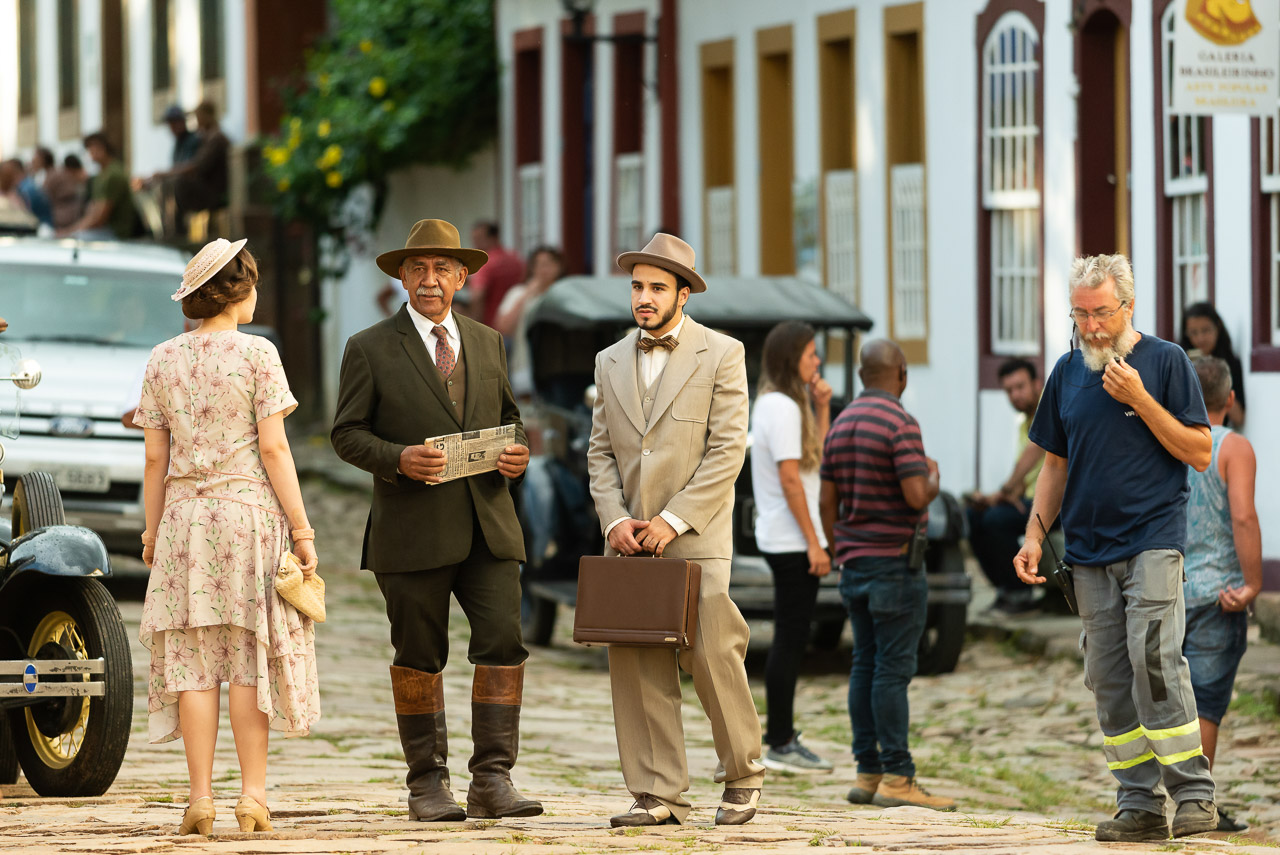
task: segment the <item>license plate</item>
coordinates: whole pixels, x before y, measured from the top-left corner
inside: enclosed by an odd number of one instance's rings
[[[103,493],[109,491],[110,483],[108,470],[101,467],[84,467],[51,465],[34,467],[38,471],[47,471],[52,475],[57,486],[61,491]]]

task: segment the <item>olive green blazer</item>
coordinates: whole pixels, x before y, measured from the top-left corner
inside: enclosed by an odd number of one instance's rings
[[[509,382],[503,340],[498,331],[456,314],[465,367],[466,393],[461,421],[455,416],[443,379],[404,307],[394,316],[350,337],[342,360],[336,413],[330,439],[340,458],[374,475],[374,492],[365,534],[362,566],[379,573],[416,571],[462,563],[471,552],[474,537],[481,536],[496,559],[525,560],[522,531],[506,478],[495,471],[432,486],[398,474],[399,457],[405,446],[421,444],[429,437],[508,424],[515,425],[517,444],[528,444]],[[478,519],[480,532],[474,531],[473,521]]]

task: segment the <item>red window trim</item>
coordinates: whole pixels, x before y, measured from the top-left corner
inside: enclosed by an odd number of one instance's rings
[[[978,157],[983,157],[983,122],[982,103],[985,85],[984,72],[985,42],[1001,17],[1008,11],[1021,12],[1037,30],[1036,58],[1040,68],[1037,77],[1036,119],[1040,132],[1036,137],[1037,185],[1041,190],[1043,201],[1044,79],[1043,69],[1044,17],[1044,4],[1033,0],[991,0],[983,12],[978,15],[976,26],[976,132]],[[998,368],[1012,356],[993,353],[991,315],[993,300],[990,288],[991,261],[990,252],[990,212],[983,205],[983,177],[979,168],[976,181],[978,306],[979,390],[1000,390]],[[1041,297],[1040,328],[1040,347],[1037,353],[1021,355],[1035,363],[1040,376],[1044,376],[1044,314],[1043,310],[1044,258],[1044,218],[1042,201],[1039,228],[1039,257],[1041,261],[1040,292]]]
[[[1272,344],[1271,335],[1273,310],[1271,295],[1271,257],[1270,248],[1271,214],[1268,195],[1262,191],[1261,170],[1261,119],[1254,118],[1250,120],[1251,132],[1251,154],[1255,175],[1251,194],[1252,200],[1251,221],[1253,248],[1252,338],[1250,356],[1250,367],[1253,372],[1280,372],[1280,347]]]

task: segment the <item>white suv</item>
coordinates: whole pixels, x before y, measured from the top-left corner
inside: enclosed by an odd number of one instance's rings
[[[4,475],[12,477],[39,470],[51,472],[64,497],[67,522],[95,529],[110,547],[137,552],[144,525],[142,490],[144,463],[144,431],[124,427],[121,415],[137,405],[142,376],[151,348],[183,330],[183,316],[170,297],[180,283],[187,258],[175,249],[150,245],[0,237],[0,314],[9,324],[4,343],[20,349],[23,356],[39,361],[44,381],[21,397],[20,436],[5,443]],[[12,411],[14,399],[0,400],[0,410]]]

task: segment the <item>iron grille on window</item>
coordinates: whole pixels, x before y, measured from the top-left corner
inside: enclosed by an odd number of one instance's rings
[[[1182,310],[1190,304],[1209,299],[1208,272],[1209,254],[1207,224],[1207,202],[1208,180],[1204,147],[1206,124],[1205,117],[1172,112],[1175,14],[1182,4],[1170,3],[1161,20],[1164,97],[1164,193],[1172,202],[1172,240],[1170,248],[1173,278],[1173,322],[1175,331],[1181,328]]]
[[[1036,55],[1039,37],[1029,18],[1019,12],[1008,12],[999,19],[984,44],[982,83],[982,158],[983,206],[989,212],[989,255],[992,352],[1010,355],[1039,351],[1041,266],[1039,242],[1041,203],[1037,174],[1039,64]]]

